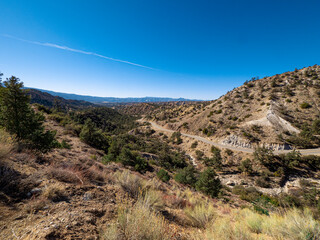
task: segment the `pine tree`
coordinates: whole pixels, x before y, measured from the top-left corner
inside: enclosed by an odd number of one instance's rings
[[[19,78],[13,76],[2,83],[0,89],[0,126],[4,127],[8,132],[14,135],[18,141],[23,141],[31,147],[43,152],[49,151],[49,150],[57,145],[54,137],[56,133],[49,131],[45,131],[43,126],[44,118],[40,113],[36,113],[30,106],[30,97],[26,94],[26,90],[23,89],[23,82],[20,82]]]
[[[213,169],[212,168],[208,168],[202,172],[197,182],[196,183],[196,189],[212,197],[217,197],[221,189],[221,183],[217,175]]]

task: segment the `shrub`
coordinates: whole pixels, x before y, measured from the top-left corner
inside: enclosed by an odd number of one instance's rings
[[[228,156],[232,156],[233,155],[233,151],[229,149],[226,149],[225,152]]]
[[[115,182],[119,184],[124,190],[124,191],[128,192],[131,197],[137,198],[139,194],[142,190],[145,187],[141,178],[133,174],[132,174],[127,170],[126,170],[121,173],[120,172],[116,172],[114,175]]]
[[[251,232],[258,234],[262,232],[263,228],[263,216],[252,211],[248,209],[245,209],[240,212],[240,214],[243,215],[244,220],[245,218],[245,223],[248,227]]]
[[[245,160],[241,161],[239,168],[240,171],[250,175],[251,174],[253,173],[252,162],[250,159],[246,158]]]
[[[181,133],[179,132],[174,132],[171,136],[171,141],[176,144],[181,144],[183,142],[181,137]]]
[[[125,148],[122,149],[121,152],[117,158],[117,161],[121,162],[123,165],[128,166],[132,166],[134,167],[136,171],[142,172],[146,170],[149,166],[146,160],[140,156],[139,156],[137,152],[133,152],[129,149],[125,147]]]
[[[67,141],[63,139],[61,143],[60,142],[60,147],[63,148],[67,149],[71,149],[71,145],[67,142],[65,142]]]
[[[198,180],[196,183],[196,188],[197,190],[202,192],[207,195],[213,197],[217,197],[220,192],[222,186],[220,181],[214,170],[211,168],[207,168],[207,169],[203,171],[200,175]]]
[[[188,219],[192,226],[200,228],[204,228],[209,224],[207,223],[211,223],[215,216],[215,214],[214,207],[209,203],[202,201],[201,203],[194,206],[189,207],[185,208],[184,212],[188,218]]]
[[[255,239],[251,234],[249,229],[242,223],[244,222],[237,221],[233,221],[232,217],[227,217],[225,218],[218,218],[211,226],[210,225],[206,231],[206,235],[207,237],[202,239],[210,239],[229,240],[253,240]]]
[[[266,188],[270,188],[271,186],[269,182],[270,181],[269,177],[263,176],[261,176],[257,178],[255,182],[259,187]]]
[[[58,184],[56,184],[46,187],[42,195],[47,199],[52,201],[55,202],[61,201],[66,199],[65,190],[62,186]]]
[[[84,180],[81,171],[78,169],[74,167],[67,167],[65,168],[53,166],[49,168],[48,167],[47,174],[48,176],[62,182],[77,184],[83,184],[84,182]]]
[[[308,109],[312,107],[313,106],[306,102],[302,102],[304,103],[300,104],[300,107],[303,109]]]
[[[302,159],[301,157],[301,153],[295,150],[292,151],[284,155],[280,155],[281,160],[283,165],[288,168],[293,168],[297,166],[298,166]]]
[[[196,152],[196,159],[198,160],[202,160],[202,159],[204,156],[204,152],[200,150],[196,150],[195,154]]]
[[[107,229],[104,234],[104,238],[108,240],[136,240],[141,239],[156,240],[161,239],[166,240],[175,239],[169,227],[167,222],[160,216],[156,213],[149,209],[149,208],[139,201],[131,208],[127,207],[120,209],[117,219],[117,223],[110,225]]]
[[[213,167],[217,169],[221,169],[222,165],[222,163],[221,150],[213,146],[211,147],[212,157],[210,158],[205,158],[204,161],[207,166],[209,166]]]
[[[198,146],[198,142],[196,141],[191,144],[191,148],[196,148]]]
[[[166,170],[162,169],[160,169],[157,173],[157,177],[164,182],[168,182],[170,180],[170,176]]]
[[[259,147],[255,148],[254,155],[255,160],[257,161],[263,165],[267,166],[273,163],[274,157],[273,152],[272,150],[267,148],[263,146],[264,147]]]
[[[0,128],[0,159],[5,157],[9,153],[11,152],[14,146],[14,140],[11,135],[4,130]]]
[[[237,185],[232,189],[232,193],[233,193],[240,196],[240,199],[246,201],[251,202],[257,200],[261,195],[254,187],[250,187],[246,188],[241,185]]]
[[[106,152],[107,152],[110,145],[109,143],[110,141],[109,137],[105,134],[104,134],[102,130],[98,130],[95,126],[91,119],[87,119],[79,135],[81,140],[91,146],[102,150]]]
[[[137,201],[141,203],[140,204],[149,209],[155,211],[162,211],[164,208],[164,202],[161,193],[158,191],[152,190],[150,189],[144,192],[139,196]]]
[[[291,209],[281,216],[276,214],[274,214],[269,217],[264,217],[263,228],[263,232],[272,237],[278,239],[293,239],[291,240],[320,239],[320,226],[319,222],[314,219],[310,210],[306,209],[302,211],[295,209]]]
[[[193,186],[194,186],[195,182],[196,184],[197,178],[197,172],[195,168],[191,165],[188,166],[178,171],[175,176],[174,179],[178,182],[182,184]]]
[[[312,129],[314,134],[320,135],[320,119],[315,119],[312,124]]]

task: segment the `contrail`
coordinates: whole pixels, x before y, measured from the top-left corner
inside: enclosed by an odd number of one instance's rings
[[[65,46],[55,44],[51,43],[45,43],[34,41],[27,40],[19,38],[9,35],[5,34],[1,34],[0,36],[13,39],[24,42],[37,45],[55,48],[67,51],[69,51],[83,54],[90,55],[105,59],[122,63],[129,64],[135,66],[149,69],[153,70],[157,70],[157,69],[146,66],[131,62],[119,59],[108,57],[97,53],[84,51],[82,50],[75,49]]]

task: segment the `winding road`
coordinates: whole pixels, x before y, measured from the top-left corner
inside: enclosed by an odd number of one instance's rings
[[[230,149],[234,151],[238,151],[248,153],[253,153],[254,149],[249,148],[237,147],[234,146],[221,144],[216,142],[212,141],[200,136],[183,133],[181,131],[181,135],[187,137],[192,138],[196,140],[204,142],[204,143],[209,144],[215,146],[219,148]],[[317,149],[300,149],[296,150],[298,151],[303,155],[320,155],[320,148],[315,148]],[[172,133],[176,131],[168,129],[152,121],[147,121],[145,122],[149,122],[154,130]],[[274,153],[277,154],[287,153],[293,150],[275,150]],[[140,122],[144,122],[143,118],[142,120],[141,118]]]

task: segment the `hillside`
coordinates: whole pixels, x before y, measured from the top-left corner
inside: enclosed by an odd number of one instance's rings
[[[269,216],[268,210],[277,209],[278,204],[288,204],[298,199],[292,200],[283,198],[282,203],[276,198],[261,193],[256,190],[237,185],[231,190],[225,187],[220,198],[212,198],[198,192],[190,185],[177,182],[172,166],[167,181],[158,174],[157,154],[143,154],[149,161],[152,167],[145,172],[136,172],[133,167],[125,166],[121,163],[105,162],[104,153],[84,143],[74,134],[53,120],[46,120],[46,128],[57,131],[57,139],[68,144],[63,148],[58,148],[44,155],[38,155],[27,149],[18,149],[6,133],[1,132],[0,160],[0,223],[1,239],[104,239],[108,240],[147,239],[156,240],[161,239],[192,240],[205,239],[266,239],[305,239],[306,234],[299,238],[294,238],[297,231],[305,231],[316,239],[320,236],[319,228],[320,224],[314,219],[311,212],[294,209],[280,215],[273,213]],[[293,183],[295,187],[291,191],[302,191],[306,195],[312,188],[308,180]],[[136,136],[143,135],[144,130],[148,132],[148,127],[140,126]],[[253,200],[254,208],[249,206]],[[161,135],[157,134],[156,138],[160,139]],[[291,226],[288,231],[287,224]],[[166,149],[166,154],[171,153]]]
[[[319,120],[320,112],[320,67],[316,65],[314,66],[259,79],[253,79],[247,82],[243,85],[234,89],[218,99],[210,102],[206,102],[185,106],[179,106],[159,112],[152,113],[149,119],[153,119],[167,128],[206,137],[220,143],[232,146],[239,146],[252,148],[256,145],[260,145],[264,144],[274,149],[289,149],[293,147],[304,148],[320,147],[319,137],[315,136],[320,134]]]
[[[68,100],[58,96],[54,96],[48,93],[34,89],[28,89],[27,92],[30,95],[31,99],[31,103],[37,103],[45,106],[50,108],[54,107],[58,107],[64,109],[64,110],[71,109],[77,109],[86,108],[94,106],[94,104],[92,103],[81,100],[74,100],[72,99]]]
[[[106,97],[101,97],[82,95],[73,94],[65,93],[58,92],[41,89],[36,89],[36,90],[47,93],[52,94],[50,95],[61,97],[65,99],[84,101],[90,102],[93,103],[105,104],[116,103],[138,103],[147,102],[145,103],[152,102],[163,102],[182,101],[199,101],[197,100],[188,99],[182,98],[176,98],[156,97],[144,97],[138,98],[130,97],[126,98]]]

